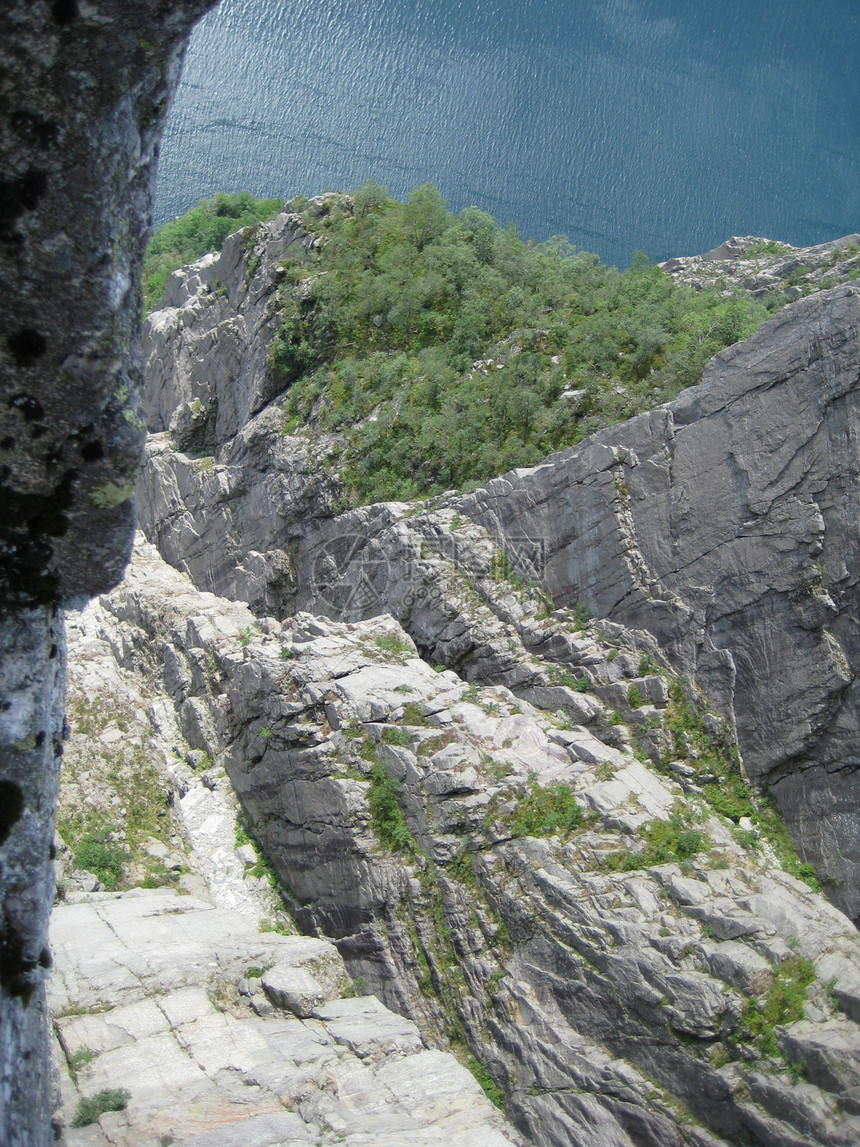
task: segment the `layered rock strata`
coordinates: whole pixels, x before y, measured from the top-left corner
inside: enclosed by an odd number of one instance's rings
[[[232,780],[301,930],[331,937],[353,976],[428,1033],[463,1041],[501,1091],[509,1115],[534,1144],[780,1144],[856,1142],[860,1049],[860,938],[842,914],[781,868],[748,822],[727,822],[709,802],[712,781],[694,744],[662,774],[630,750],[635,738],[669,760],[683,700],[667,669],[620,627],[603,621],[576,626],[562,613],[545,618],[546,648],[563,639],[580,676],[534,689],[539,708],[504,686],[478,687],[419,658],[412,641],[391,617],[341,623],[301,613],[283,623],[198,591],[143,546],[124,585],[101,602],[101,626],[119,661],[158,712],[168,702],[185,739],[188,767],[204,752]],[[731,743],[718,718],[707,714],[700,727],[715,745]],[[661,858],[647,848],[674,831],[675,844]],[[571,796],[589,816],[571,816]],[[508,582],[511,602],[524,592]]]
[[[417,1028],[353,985],[333,944],[301,936],[264,873],[272,871],[243,827],[229,780],[203,749],[193,748],[180,729],[181,714],[131,630],[96,601],[68,616],[69,660],[68,719],[71,727],[61,778],[60,825],[76,848],[58,838],[58,904],[52,918],[53,971],[48,992],[58,1044],[62,1102],[56,1117],[70,1146],[108,1142],[135,1145],[167,1140],[205,1145],[345,1142],[355,1144],[518,1143],[518,1137],[484,1096],[472,1075],[452,1055],[425,1047]],[[77,866],[80,859],[100,870],[107,858],[85,844],[95,836],[123,860],[120,893],[100,889],[99,876]],[[86,1102],[118,1089],[126,1091],[126,1107],[77,1128]],[[249,622],[246,608],[220,600],[217,621],[239,633]],[[170,595],[178,588],[172,570],[166,583],[158,563],[149,560],[147,578]],[[118,878],[114,867],[100,878]]]
[[[721,712],[732,715],[749,777],[774,791],[800,852],[817,867],[832,897],[852,918],[860,912],[857,792],[860,652],[857,515],[860,510],[860,289],[841,287],[800,301],[765,324],[754,337],[723,352],[707,365],[702,385],[684,392],[675,402],[601,433],[532,471],[505,476],[463,501],[464,509],[502,544],[522,536],[546,539],[543,585],[557,602],[582,599],[603,616],[647,629],[674,663],[698,682]]]
[[[347,1144],[483,1145],[497,1147],[516,1142],[473,1078],[452,1056],[424,1047],[416,1025],[388,1011],[373,997],[356,997],[335,947],[322,940],[260,932],[232,912],[168,889],[91,896],[55,910],[51,929],[56,961],[49,1000],[64,1063],[74,1065],[74,1081],[63,1071],[64,1106],[71,1120],[82,1099],[121,1088],[127,1092],[127,1106],[83,1128],[66,1130],[68,1147],[110,1143],[130,1147],[167,1141],[205,1147]]]

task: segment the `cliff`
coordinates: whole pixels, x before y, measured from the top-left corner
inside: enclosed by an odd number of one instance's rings
[[[696,715],[659,655],[636,649],[637,635],[609,622],[576,622],[559,613],[536,627],[554,648],[564,642],[577,667],[544,686],[477,686],[420,658],[406,632],[389,616],[340,623],[301,612],[282,623],[198,590],[141,543],[124,584],[88,612],[76,681],[94,704],[73,701],[71,720],[108,745],[118,717],[110,695],[132,698],[186,823],[211,900],[256,891],[257,877],[206,841],[207,828],[233,785],[254,839],[270,862],[281,902],[303,932],[332,939],[356,983],[420,1026],[426,1042],[467,1047],[531,1144],[811,1144],[856,1142],[860,996],[860,939],[848,919],[779,865],[776,824],[749,805],[737,823],[719,813],[723,789],[740,797],[724,747],[731,741],[713,714]],[[115,968],[130,964],[171,1022],[169,1035],[202,1057],[215,999],[234,1017],[230,1047],[199,1060],[212,1081],[225,1066],[264,1082],[275,1068],[251,1051],[244,965],[289,961],[288,945],[229,924],[218,960],[220,981],[177,1012],[197,973],[178,983],[149,968],[171,967],[170,931],[159,925],[160,900],[145,953],[117,952]],[[133,1096],[116,1127],[164,1127],[169,1093],[146,1069],[138,1078],[120,1074],[126,1059],[100,1034],[132,1023],[131,996],[105,984],[94,999],[84,957],[61,942],[56,1012],[67,1055],[84,1045],[95,1054],[81,1076],[81,1090],[125,1082]],[[295,1092],[304,1119],[341,1114],[346,1142],[362,1142],[343,1062],[323,1092]],[[364,1087],[368,1119],[394,1060],[376,1058]],[[204,904],[184,901],[183,943],[189,952],[206,920]],[[120,902],[98,894],[73,894],[108,925]],[[465,1083],[449,1072],[453,1127],[463,1130]],[[671,763],[663,772],[631,750],[635,740],[662,748]],[[83,905],[59,910],[57,937],[83,926]],[[523,589],[503,579],[493,583],[500,598],[529,609]],[[366,1020],[365,1039],[385,1044],[388,1022],[380,1011]],[[62,1018],[75,1001],[109,1011],[97,1020]],[[338,1017],[319,1004],[314,1013],[339,1040]],[[268,1097],[245,1092],[243,1119]],[[208,1082],[200,1076],[195,1094],[205,1110]],[[524,671],[541,663],[519,649]],[[118,922],[148,904],[135,899]],[[381,1124],[363,1128],[380,1142]],[[468,623],[475,600],[461,608]]]
[[[217,786],[229,776],[288,913],[302,931],[333,940],[351,975],[436,1043],[467,1049],[519,1130],[533,1143],[850,1143],[856,1140],[860,946],[852,922],[855,891],[856,646],[857,364],[859,291],[842,285],[799,300],[709,363],[702,383],[676,400],[469,494],[346,509],[336,433],[285,433],[285,398],[267,350],[279,322],[272,305],[284,252],[314,241],[289,213],[172,278],[167,307],[150,318],[146,338],[152,435],[139,488],[141,522],[165,559],[191,576],[198,592],[141,546],[128,581],[102,602],[99,626],[186,770]],[[795,854],[772,800],[776,797],[800,856]]]
[[[521,576],[535,579],[557,606],[583,604],[599,616],[651,633],[677,673],[689,675],[733,728],[749,777],[774,792],[803,858],[814,865],[831,898],[853,918],[860,910],[854,785],[857,722],[857,544],[853,525],[858,510],[857,413],[858,292],[848,285],[818,292],[782,310],[747,341],[723,352],[707,366],[702,385],[686,390],[674,402],[608,430],[536,467],[499,477],[471,496],[436,501],[485,532]],[[153,429],[174,431],[151,438],[140,487],[140,522],[167,560],[190,573],[199,586],[248,601],[257,612],[291,613],[300,608],[351,619],[391,611],[427,656],[476,679],[511,683],[519,673],[494,649],[489,670],[479,668],[493,624],[473,636],[459,619],[461,582],[492,566],[491,547],[477,557],[466,536],[393,503],[337,513],[344,500],[337,434],[283,433],[284,397],[266,398],[278,386],[263,350],[276,326],[271,304],[286,247],[302,242],[299,217],[286,215],[261,229],[247,252],[237,235],[220,255],[173,276],[169,307],[150,318],[146,335]],[[838,267],[847,279],[857,260],[850,243],[816,251],[817,266]],[[206,362],[222,332],[231,351],[213,371]],[[206,441],[208,454],[196,457],[175,447]],[[238,407],[251,417],[237,430]],[[784,255],[769,256],[778,272]]]

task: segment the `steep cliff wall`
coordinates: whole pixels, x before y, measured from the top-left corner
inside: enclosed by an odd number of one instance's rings
[[[53,880],[50,854],[59,756],[62,750],[64,642],[58,604],[69,595],[95,593],[116,583],[128,558],[133,528],[132,493],[144,432],[139,410],[140,264],[150,213],[160,130],[178,76],[186,34],[211,0],[181,0],[157,5],[119,0],[12,2],[4,4],[0,38],[0,139],[5,163],[0,178],[0,278],[6,286],[0,322],[0,688],[0,1066],[0,1141],[21,1146],[51,1141],[43,980],[50,962],[46,934]]]
[[[650,633],[675,667],[698,683],[736,731],[748,774],[774,791],[802,854],[817,867],[831,897],[852,917],[860,913],[857,786],[857,666],[858,358],[858,288],[843,285],[798,301],[767,322],[753,338],[711,361],[702,382],[674,402],[598,435],[534,468],[505,475],[471,496],[437,501],[485,533],[483,554],[461,535],[387,505],[336,513],[342,501],[335,436],[283,435],[281,399],[275,398],[235,434],[219,434],[213,418],[231,387],[246,390],[245,376],[226,369],[181,368],[197,346],[212,355],[225,314],[214,283],[232,267],[225,290],[241,315],[264,313],[278,275],[264,255],[275,234],[263,227],[239,265],[233,253],[176,275],[174,306],[153,317],[149,342],[152,377],[171,376],[177,435],[153,439],[141,480],[141,523],[168,561],[189,572],[199,586],[245,600],[263,614],[307,609],[349,619],[391,611],[428,656],[477,679],[512,683],[502,644],[486,655],[492,628],[467,636],[458,620],[462,582],[489,572],[493,539],[520,575],[537,580],[557,605],[582,603],[601,616]],[[196,458],[177,450],[189,417],[210,428],[206,456]],[[816,266],[854,266],[848,239],[829,254],[818,249]],[[272,387],[270,370],[257,345],[254,394]],[[286,216],[276,226],[296,237],[297,217]],[[175,351],[165,333],[182,329],[181,352]],[[248,271],[262,260],[256,279]]]
[[[814,861],[832,900],[856,914],[856,667],[858,457],[857,421],[860,290],[842,286],[799,301],[709,364],[703,383],[671,403],[467,495],[344,510],[336,435],[285,434],[283,406],[261,346],[236,347],[237,331],[270,330],[268,303],[278,272],[264,257],[275,232],[301,240],[290,215],[225,254],[175,276],[171,306],[152,319],[149,367],[161,397],[140,485],[141,521],[163,555],[205,589],[250,603],[260,620],[241,635],[242,665],[212,624],[176,613],[177,590],[164,605],[141,573],[107,605],[142,650],[169,625],[163,663],[185,735],[227,768],[302,927],[334,938],[349,966],[394,1008],[417,1019],[428,1033],[454,1035],[488,1066],[518,1124],[534,1143],[835,1143],[853,1137],[856,1037],[811,982],[794,1021],[774,1003],[789,978],[811,959],[821,982],[835,975],[837,1005],[856,1021],[857,933],[844,917],[775,864],[774,847],[792,871],[808,877],[739,771],[776,792],[803,859]],[[558,814],[559,784],[592,814],[576,827]],[[693,716],[677,674],[700,686],[715,711]],[[205,685],[193,670],[202,650],[218,670]],[[251,414],[236,432],[218,417],[222,407]],[[231,353],[214,368],[221,328]],[[674,830],[674,846],[648,852]]]
[[[701,386],[687,391],[675,403],[595,436],[589,443],[548,460],[544,467],[499,479],[463,502],[464,509],[504,544],[511,537],[541,538],[546,545],[545,587],[558,602],[582,599],[601,615],[650,630],[676,665],[700,683],[716,706],[733,716],[749,776],[774,790],[801,851],[815,864],[833,897],[852,917],[860,913],[857,785],[858,753],[858,600],[860,477],[860,290],[843,287],[800,301],[765,324],[755,336],[711,361]]]

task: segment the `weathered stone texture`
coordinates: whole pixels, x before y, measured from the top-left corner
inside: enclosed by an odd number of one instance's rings
[[[58,963],[51,987],[51,1005],[63,1058],[78,1064],[75,1082],[64,1073],[61,1087],[69,1120],[81,1098],[123,1085],[130,1094],[127,1109],[101,1117],[100,1126],[66,1130],[69,1147],[108,1143],[132,1147],[169,1142],[224,1147],[279,1147],[292,1143],[324,1147],[396,1144],[504,1147],[518,1142],[467,1070],[451,1056],[425,1049],[415,1024],[386,1010],[375,998],[340,998],[351,985],[335,947],[322,940],[260,932],[235,914],[194,898],[161,889],[85,897],[56,909],[52,929]],[[274,1006],[263,999],[259,970],[273,964],[261,981]]]
[[[698,290],[704,287],[716,287],[726,294],[741,290],[760,300],[777,295],[787,302],[797,301],[812,290],[839,285],[856,277],[860,264],[860,235],[852,234],[830,242],[803,248],[799,248],[753,236],[733,236],[718,247],[701,255],[675,257],[660,264],[661,270]]]
[[[139,410],[140,265],[148,229],[160,131],[178,77],[187,33],[212,0],[180,0],[157,4],[119,0],[12,0],[4,5],[0,25],[0,155],[0,279],[5,286],[0,322],[0,608],[3,630],[0,688],[3,698],[0,768],[6,837],[0,844],[0,900],[3,966],[0,999],[3,1092],[0,1104],[0,1140],[22,1146],[46,1144],[52,1136],[46,1094],[47,1046],[39,968],[48,962],[45,931],[52,890],[49,863],[62,718],[63,643],[55,607],[65,597],[108,589],[120,578],[132,543],[134,481],[144,435]]]
[[[43,981],[52,963],[48,943],[48,919],[54,891],[52,844],[63,731],[65,641],[62,614],[53,607],[35,606],[14,616],[0,614],[0,681],[3,690],[0,711],[0,1142],[23,1146],[50,1141],[50,1068],[46,1042],[47,1028]]]
[[[678,667],[692,676],[724,713],[733,714],[746,768],[753,779],[771,785],[801,851],[819,869],[831,895],[852,917],[860,912],[857,772],[860,719],[858,692],[860,536],[860,291],[841,287],[800,301],[767,322],[754,337],[727,350],[708,363],[702,385],[684,392],[676,401],[607,431],[533,469],[498,478],[460,504],[502,544],[521,536],[544,539],[547,552],[544,585],[557,602],[584,601],[601,616],[649,630]]]
[[[0,138],[5,158],[0,225],[0,274],[11,285],[0,318],[0,431],[4,594],[40,599],[101,590],[119,578],[132,541],[134,477],[142,445],[143,427],[139,417],[140,271],[144,241],[149,226],[160,130],[178,78],[186,35],[193,20],[211,6],[210,0],[188,0],[158,5],[66,0],[54,3],[14,3],[4,7],[0,47],[5,66],[0,93]]]
[[[141,544],[124,583],[89,610],[136,695],[148,698],[152,713],[198,714],[189,731],[214,759],[211,776],[225,768],[282,882],[282,895],[303,930],[333,939],[351,974],[433,1039],[454,1032],[487,1067],[504,1095],[507,1114],[536,1147],[651,1145],[706,1147],[745,1141],[763,1147],[852,1145],[860,1132],[854,1089],[860,1034],[860,937],[841,912],[779,867],[769,848],[746,847],[731,824],[701,806],[694,756],[666,773],[635,758],[611,708],[632,683],[657,703],[624,709],[624,722],[660,738],[666,711],[666,671],[637,676],[640,659],[622,627],[597,621],[567,638],[591,684],[589,728],[533,706],[504,687],[470,687],[452,671],[436,672],[417,656],[408,635],[389,617],[340,623],[301,612],[283,623],[200,591]],[[319,964],[295,976],[295,964],[267,971],[251,1007],[273,1001],[337,1026],[344,1046],[375,1065],[383,1041],[409,1055],[417,1037],[407,1021],[390,1019],[375,1002],[315,1003],[330,988]],[[810,1074],[798,1083],[785,1060],[762,1051],[745,1029],[745,1010],[765,998],[779,967],[799,954],[815,966],[800,1018],[773,1029],[787,1059],[809,1054]],[[683,815],[707,838],[705,849],[684,861],[619,872],[604,862],[607,854],[642,849],[640,828]],[[515,830],[510,818],[532,788],[565,782],[594,819],[573,832],[533,838]],[[383,846],[372,805],[381,766],[414,844],[399,851]],[[548,646],[564,627],[556,617],[545,629]]]

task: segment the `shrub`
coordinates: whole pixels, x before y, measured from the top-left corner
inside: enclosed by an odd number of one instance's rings
[[[405,729],[399,728],[395,726],[391,726],[383,729],[381,738],[383,743],[405,747],[409,745],[413,735]]]
[[[347,435],[345,476],[355,500],[411,499],[485,480],[511,467],[535,464],[550,451],[576,443],[588,433],[672,398],[684,387],[699,382],[705,362],[724,347],[752,333],[769,313],[763,304],[742,296],[725,299],[717,289],[696,292],[666,276],[640,255],[627,271],[619,272],[559,238],[527,247],[513,229],[501,230],[490,216],[472,207],[454,216],[432,186],[418,187],[404,204],[397,203],[378,185],[367,184],[351,197],[330,196],[323,208],[305,211],[304,222],[326,242],[290,262],[275,301],[283,327],[271,350],[273,368],[290,382],[287,423],[297,427],[313,412],[314,424],[324,431],[340,429]],[[585,394],[577,405],[560,397],[572,385]],[[494,366],[475,370],[473,362],[491,358]]]
[[[394,654],[413,653],[414,651],[409,641],[396,634],[380,634],[375,637],[375,643],[378,649],[386,653]]]
[[[642,707],[646,704],[646,700],[638,686],[634,683],[629,686],[627,692],[627,701],[630,708],[635,709]]]
[[[792,249],[781,242],[770,240],[762,240],[746,249],[743,253],[744,257],[754,257],[764,255],[776,255],[789,254]]]
[[[392,851],[404,851],[413,855],[416,850],[416,843],[406,824],[404,816],[396,798],[401,790],[400,782],[395,778],[389,777],[381,764],[377,763],[372,766],[368,797],[373,828],[380,842]]]
[[[74,852],[74,861],[76,866],[96,875],[102,885],[109,890],[115,888],[121,879],[123,864],[128,857],[126,850],[109,846],[91,836],[86,836]]]
[[[803,1018],[806,999],[806,987],[816,979],[815,968],[811,961],[798,955],[792,955],[774,969],[775,974],[764,1001],[748,1000],[742,1016],[742,1024],[749,1038],[753,1039],[761,1052],[766,1055],[780,1055],[779,1049],[774,1036],[774,1027],[795,1022]]]
[[[577,629],[584,630],[592,619],[594,615],[590,607],[583,602],[577,601],[573,609],[574,619],[574,623]]]
[[[70,1126],[77,1128],[87,1126],[96,1122],[103,1113],[123,1110],[128,1104],[131,1098],[130,1092],[123,1088],[118,1089],[105,1089],[90,1097],[85,1097],[80,1100]]]
[[[604,866],[613,871],[629,871],[679,860],[685,860],[708,847],[709,841],[706,833],[691,828],[680,814],[674,813],[669,821],[655,820],[640,830],[640,835],[644,838],[645,846],[641,852],[635,853],[623,850],[610,853],[603,859]]]
[[[583,810],[576,800],[570,785],[560,782],[553,782],[545,786],[540,786],[535,777],[530,777],[526,793],[520,800],[508,823],[513,836],[547,836],[559,833],[570,833],[581,823]]]

